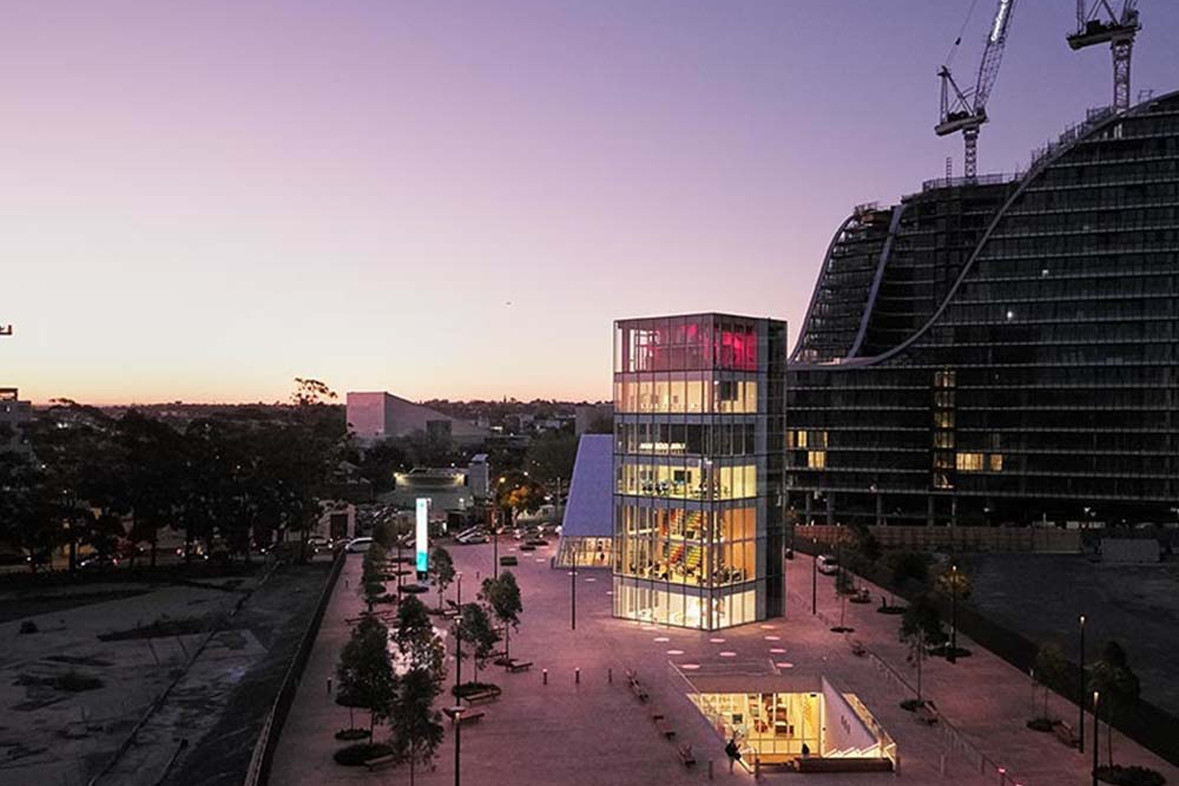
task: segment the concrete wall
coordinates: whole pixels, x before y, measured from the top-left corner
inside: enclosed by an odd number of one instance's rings
[[[860,718],[840,693],[824,678],[822,682],[822,692],[824,699],[824,712],[823,716],[824,730],[822,737],[823,750],[821,755],[826,756],[831,752],[852,749],[862,752],[868,751],[879,743],[876,736]]]

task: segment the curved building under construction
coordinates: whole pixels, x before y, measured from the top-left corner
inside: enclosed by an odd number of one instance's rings
[[[1175,522],[1179,507],[1179,95],[1178,91],[1122,112],[1098,111],[1043,151],[1023,176],[934,181],[893,207],[863,206],[843,223],[829,247],[788,374],[788,504],[798,524],[978,524]]]

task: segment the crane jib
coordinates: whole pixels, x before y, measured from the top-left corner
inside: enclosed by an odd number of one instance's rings
[[[1009,9],[1013,0],[1000,0],[1000,2],[994,22],[989,41],[995,44],[1003,33]]]

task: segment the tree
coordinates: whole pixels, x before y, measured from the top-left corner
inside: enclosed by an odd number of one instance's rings
[[[456,655],[461,659],[468,657],[468,651],[474,660],[476,668],[476,681],[478,681],[478,671],[483,668],[491,657],[500,638],[493,626],[485,608],[476,602],[462,605],[460,616],[455,623],[456,634],[461,634],[461,640],[471,648]]]
[[[972,582],[968,574],[960,566],[956,571],[952,567],[948,567],[938,575],[935,584],[935,589],[947,598],[956,593],[958,600],[966,600],[972,593]]]
[[[417,764],[428,764],[432,759],[444,736],[440,713],[432,708],[439,691],[439,685],[428,671],[414,668],[408,671],[401,679],[401,691],[391,716],[391,724],[395,737],[398,753],[403,761],[408,761],[410,768],[410,785],[415,783],[415,768]]]
[[[511,472],[501,478],[496,490],[496,496],[497,504],[509,514],[508,526],[512,526],[517,515],[521,512],[535,512],[544,504],[546,492],[544,486],[522,472]]]
[[[456,574],[452,557],[444,547],[438,546],[433,550],[430,560],[429,571],[438,589],[438,609],[441,610],[443,606],[443,594],[450,584],[454,581]]]
[[[900,627],[900,641],[908,645],[907,660],[917,667],[917,701],[922,703],[922,667],[930,646],[938,646],[944,642],[946,638],[937,609],[927,596],[923,594],[916,597],[905,610]]]
[[[1129,708],[1140,696],[1140,682],[1129,666],[1127,654],[1116,641],[1110,640],[1103,649],[1101,658],[1092,668],[1090,674],[1091,689],[1099,692],[1101,706],[1106,707],[1108,765],[1113,767],[1112,731],[1115,714]]]
[[[1068,674],[1068,664],[1063,652],[1057,644],[1042,644],[1038,649],[1034,663],[1034,673],[1036,681],[1043,687],[1043,709],[1041,717],[1045,719],[1049,719],[1048,708],[1048,700],[1051,686],[1064,684]]]
[[[398,610],[397,625],[393,637],[399,651],[408,662],[410,669],[423,671],[431,675],[440,686],[443,676],[444,653],[442,644],[435,632],[428,612],[424,604],[412,594],[401,600]]]
[[[890,555],[888,560],[892,573],[892,583],[899,588],[903,588],[908,583],[924,584],[928,579],[928,563],[923,555],[912,552],[901,552]]]
[[[352,635],[342,651],[337,669],[338,690],[337,701],[349,707],[361,707],[370,710],[370,736],[377,722],[389,717],[397,690],[397,681],[388,652],[388,630],[374,617],[365,614],[353,630]]]
[[[489,577],[483,580],[480,598],[488,604],[493,615],[503,625],[505,634],[505,647],[504,660],[510,659],[510,631],[519,627],[519,615],[522,611],[521,593],[514,575],[510,570],[505,570],[497,577]]]
[[[369,550],[365,553],[362,563],[362,584],[360,591],[368,606],[368,610],[371,611],[378,598],[384,594],[385,590],[384,582],[385,578],[386,551],[378,542],[374,541],[370,545]]]
[[[578,447],[578,437],[560,432],[547,432],[532,441],[525,455],[525,465],[529,471],[529,476],[543,482],[551,482],[558,478],[563,478],[567,483],[571,477]]]

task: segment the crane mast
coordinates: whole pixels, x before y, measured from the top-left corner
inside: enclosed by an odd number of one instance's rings
[[[956,83],[948,65],[942,65],[938,72],[941,82],[941,104],[940,121],[935,127],[935,132],[939,137],[962,131],[964,143],[964,175],[971,180],[977,176],[977,143],[980,127],[987,122],[986,104],[998,75],[1016,0],[999,0],[980,63],[974,87],[964,91]]]
[[[1135,35],[1141,27],[1135,0],[1125,0],[1120,14],[1115,13],[1108,0],[1093,0],[1092,6],[1085,0],[1077,0],[1077,29],[1066,38],[1071,49],[1076,50],[1108,42],[1111,49],[1113,65],[1113,108],[1119,112],[1128,110],[1130,103],[1131,56]]]

